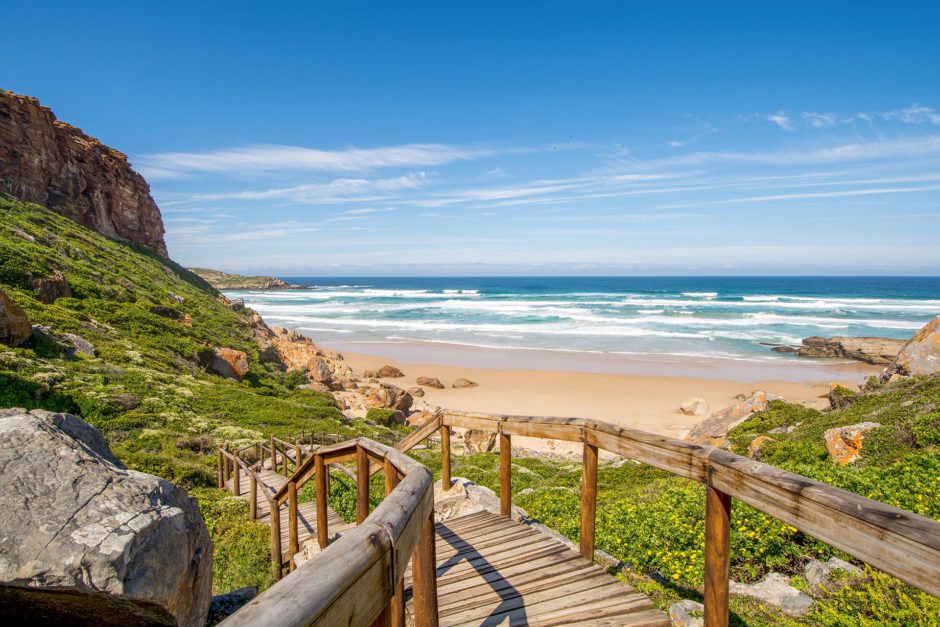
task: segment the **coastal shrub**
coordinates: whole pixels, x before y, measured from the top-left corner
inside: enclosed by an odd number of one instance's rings
[[[396,413],[395,410],[378,408],[370,408],[367,412],[365,420],[386,426],[391,426],[395,424],[394,418]]]
[[[243,499],[237,498],[217,489],[209,488],[190,491],[191,495],[197,497],[200,510],[206,522],[213,545],[213,593],[218,594],[249,586],[257,586],[260,592],[274,583],[274,572],[270,557],[270,531],[268,526],[248,520],[248,503]]]

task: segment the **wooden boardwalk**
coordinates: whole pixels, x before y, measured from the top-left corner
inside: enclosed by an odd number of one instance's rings
[[[558,540],[530,527],[488,512],[482,512],[436,524],[436,547],[439,617],[441,626],[472,625],[671,625],[669,618],[654,607],[650,600]],[[405,576],[407,611],[411,613],[411,570]]]

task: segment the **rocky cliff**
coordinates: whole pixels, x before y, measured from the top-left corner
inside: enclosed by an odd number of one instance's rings
[[[145,179],[131,168],[125,155],[103,144],[74,126],[58,121],[50,109],[42,106],[36,99],[0,90],[0,192],[6,192],[22,200],[39,204],[108,236],[141,244],[166,257],[167,253],[162,218]]]

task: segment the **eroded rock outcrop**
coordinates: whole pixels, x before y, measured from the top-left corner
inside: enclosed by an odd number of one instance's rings
[[[176,624],[186,626],[205,626],[211,592],[212,548],[207,529],[196,504],[185,492],[163,479],[125,468],[112,454],[99,431],[74,416],[37,410],[0,410],[0,562],[0,621],[17,625],[27,616],[60,624],[117,625]]]
[[[927,375],[940,372],[940,316],[937,316],[911,337],[900,349],[895,360],[882,376],[882,381],[887,381],[894,375],[908,376]]]
[[[876,365],[884,365],[891,364],[895,359],[904,342],[903,340],[873,337],[835,337],[829,338],[814,336],[803,339],[803,345],[796,351],[799,356],[810,357],[843,358],[850,359]]]
[[[36,99],[0,90],[0,190],[24,201],[37,203],[107,236],[141,244],[166,257],[167,252],[162,218],[145,179],[132,169],[125,155],[103,144],[74,126],[58,121],[50,109],[41,105]]]

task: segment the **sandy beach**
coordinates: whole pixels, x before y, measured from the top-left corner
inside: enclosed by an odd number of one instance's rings
[[[461,410],[528,415],[545,415],[595,418],[675,437],[703,419],[678,412],[678,405],[688,397],[701,396],[714,411],[736,402],[735,395],[760,390],[782,396],[790,401],[817,407],[827,406],[824,397],[833,381],[853,387],[866,375],[880,371],[880,367],[851,362],[791,359],[775,361],[678,360],[637,356],[488,349],[428,343],[407,343],[345,344],[333,343],[326,346],[340,351],[356,370],[377,369],[386,364],[400,368],[406,376],[384,380],[404,388],[415,386],[417,376],[438,377],[446,389],[425,388],[425,400],[428,404]],[[477,383],[479,387],[452,389],[450,384],[461,376]],[[543,443],[520,440],[517,445],[529,448],[543,448]]]

